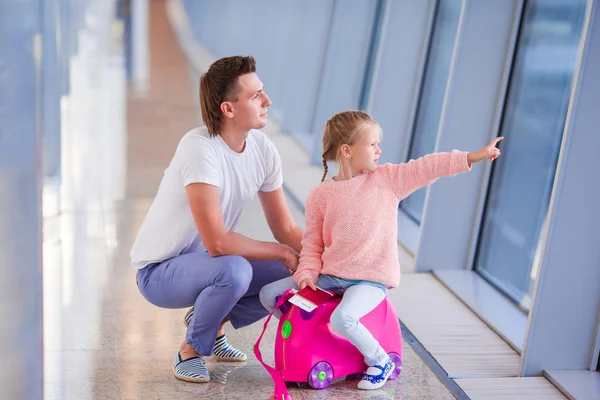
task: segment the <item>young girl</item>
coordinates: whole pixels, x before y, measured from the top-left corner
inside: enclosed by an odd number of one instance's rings
[[[353,343],[363,355],[368,368],[358,385],[358,389],[375,389],[383,387],[395,365],[370,332],[358,320],[372,310],[387,296],[387,289],[399,285],[400,271],[397,252],[397,211],[399,202],[418,189],[431,184],[443,176],[452,176],[471,169],[471,164],[486,159],[492,161],[501,154],[495,146],[502,138],[495,139],[489,145],[474,153],[459,152],[430,154],[419,159],[396,165],[388,163],[379,166],[381,129],[367,114],[359,111],[346,111],[335,115],[327,121],[323,139],[323,165],[325,172],[321,183],[312,190],[306,202],[306,228],[303,238],[299,266],[293,276],[267,285],[260,292],[261,303],[270,311],[275,307],[277,297],[290,288],[301,289],[307,286],[315,291],[315,286],[342,294],[343,298],[331,317],[332,329]],[[331,180],[325,181],[327,174],[327,161],[336,161],[340,172]],[[274,314],[279,318],[280,314],[277,310]]]

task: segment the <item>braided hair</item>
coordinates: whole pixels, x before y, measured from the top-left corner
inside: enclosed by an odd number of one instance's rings
[[[338,113],[333,116],[327,121],[323,137],[323,151],[322,156],[324,173],[321,182],[326,179],[328,171],[327,161],[339,161],[339,149],[343,144],[354,145],[360,138],[359,134],[365,125],[371,123],[376,123],[368,114],[361,111],[352,110]]]

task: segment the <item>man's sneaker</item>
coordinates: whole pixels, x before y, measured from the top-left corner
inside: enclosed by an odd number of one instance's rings
[[[216,360],[221,361],[227,361],[242,362],[247,360],[247,355],[241,351],[233,347],[227,342],[227,338],[225,334],[217,338],[215,344],[213,351],[213,356]]]
[[[226,335],[225,334],[217,338],[213,350],[213,356],[216,360],[221,361],[225,361],[242,362],[247,360],[247,355],[241,351],[235,348],[228,343]],[[191,307],[187,312],[184,318],[184,323],[187,328],[191,322],[191,320],[193,315],[194,307]]]
[[[199,357],[193,357],[182,361],[179,351],[173,362],[173,374],[179,379],[190,382],[209,382],[210,378],[209,372],[205,365],[205,361]]]
[[[358,389],[370,390],[377,389],[381,388],[385,384],[392,372],[396,368],[394,362],[388,357],[387,361],[384,366],[377,365],[369,367],[364,375],[362,379],[358,384]]]

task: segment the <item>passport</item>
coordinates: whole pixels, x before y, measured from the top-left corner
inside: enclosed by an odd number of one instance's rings
[[[289,300],[289,302],[309,312],[313,311],[315,309],[322,304],[330,300],[334,297],[333,293],[322,289],[316,286],[317,291],[314,291],[308,286],[303,289],[299,291],[293,296]]]

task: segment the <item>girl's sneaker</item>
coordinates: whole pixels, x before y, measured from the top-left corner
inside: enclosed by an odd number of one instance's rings
[[[379,365],[372,366],[368,368],[362,379],[358,384],[358,389],[370,390],[377,389],[381,388],[385,384],[392,372],[396,368],[394,362],[388,357],[387,361],[383,366]]]

